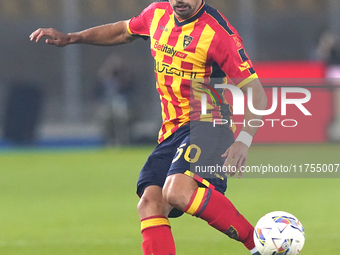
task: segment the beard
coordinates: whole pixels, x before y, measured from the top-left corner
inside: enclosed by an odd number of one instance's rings
[[[186,19],[193,15],[194,13],[194,12],[193,8],[189,5],[185,3],[181,2],[177,3],[173,6],[173,9],[177,16],[181,18],[182,19]]]

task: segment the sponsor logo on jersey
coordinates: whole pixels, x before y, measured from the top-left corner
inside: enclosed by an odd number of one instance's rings
[[[182,77],[187,77],[191,79],[195,79],[197,75],[197,72],[193,72],[188,70],[184,70],[182,69],[180,70],[175,67],[171,66],[168,64],[157,61],[155,61],[154,67],[154,71],[161,74],[172,75],[172,76],[174,75]]]
[[[158,27],[165,32],[168,32],[168,28],[167,28],[163,26]]]
[[[220,103],[220,105],[222,105],[222,101],[219,95],[215,89],[207,84],[205,84],[201,82],[199,82],[201,85],[206,86],[209,90],[202,88],[199,87],[197,88],[207,93],[211,98],[215,106],[217,106],[218,105],[214,95],[209,91],[211,91],[215,94]]]
[[[188,54],[175,50],[175,48],[166,44],[160,44],[159,41],[155,41],[154,47],[153,47],[154,49],[165,53],[166,54],[171,55],[173,57],[178,57],[184,59],[186,58]]]
[[[239,67],[240,71],[242,72],[250,68],[251,67],[249,63],[247,62],[242,63]]]
[[[238,36],[233,36],[233,38],[235,42],[237,47],[240,48],[242,47],[242,45],[241,41]]]
[[[190,45],[194,38],[191,36],[185,35],[184,37],[183,46],[184,50],[185,49]]]

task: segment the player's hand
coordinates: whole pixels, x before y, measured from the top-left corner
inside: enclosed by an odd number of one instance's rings
[[[248,150],[248,148],[244,143],[240,142],[234,142],[226,151],[221,157],[225,157],[226,159],[223,166],[228,170],[226,174],[231,176],[231,177],[235,175],[237,171],[239,171],[238,178],[241,178],[243,173],[244,172],[239,169],[243,166],[245,166],[247,158]],[[230,163],[230,168],[229,166]]]
[[[48,37],[45,41],[45,43],[55,45],[61,47],[63,47],[69,44],[70,42],[70,35],[63,33],[52,28],[40,28],[35,31],[29,36],[31,42],[32,41],[39,42],[42,37],[46,36]]]

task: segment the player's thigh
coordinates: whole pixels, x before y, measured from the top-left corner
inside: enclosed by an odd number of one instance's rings
[[[163,187],[166,178],[168,174],[169,169],[172,163],[174,155],[175,155],[178,147],[182,142],[189,132],[189,126],[183,126],[172,135],[157,146],[148,158],[140,173],[139,178],[137,184],[137,194],[141,197],[148,186],[157,185],[155,186]]]
[[[215,127],[210,122],[192,122],[190,128],[190,135],[183,140],[182,144],[178,147],[177,152],[173,160],[169,171],[168,176],[179,173],[182,173],[191,177],[204,186],[217,190],[223,194],[226,189],[226,176],[223,167],[224,160],[221,156],[229,147],[234,141],[234,136],[230,129],[225,126],[219,125]]]

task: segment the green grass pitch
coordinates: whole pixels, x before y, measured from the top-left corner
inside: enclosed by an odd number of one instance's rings
[[[141,254],[141,240],[139,220],[136,209],[138,198],[135,194],[135,184],[139,171],[148,155],[152,151],[151,147],[135,148],[79,150],[42,150],[0,151],[0,255],[72,255]],[[243,215],[253,224],[265,213],[276,210],[288,211],[300,219],[306,231],[306,242],[301,254],[315,255],[339,253],[337,241],[340,240],[340,178],[231,178],[228,183],[227,195]],[[242,244],[229,239],[200,220],[184,214],[181,218],[170,220],[179,255],[222,255],[249,254]],[[249,151],[248,165],[273,164],[340,163],[340,145],[285,145],[283,146],[253,146]]]

